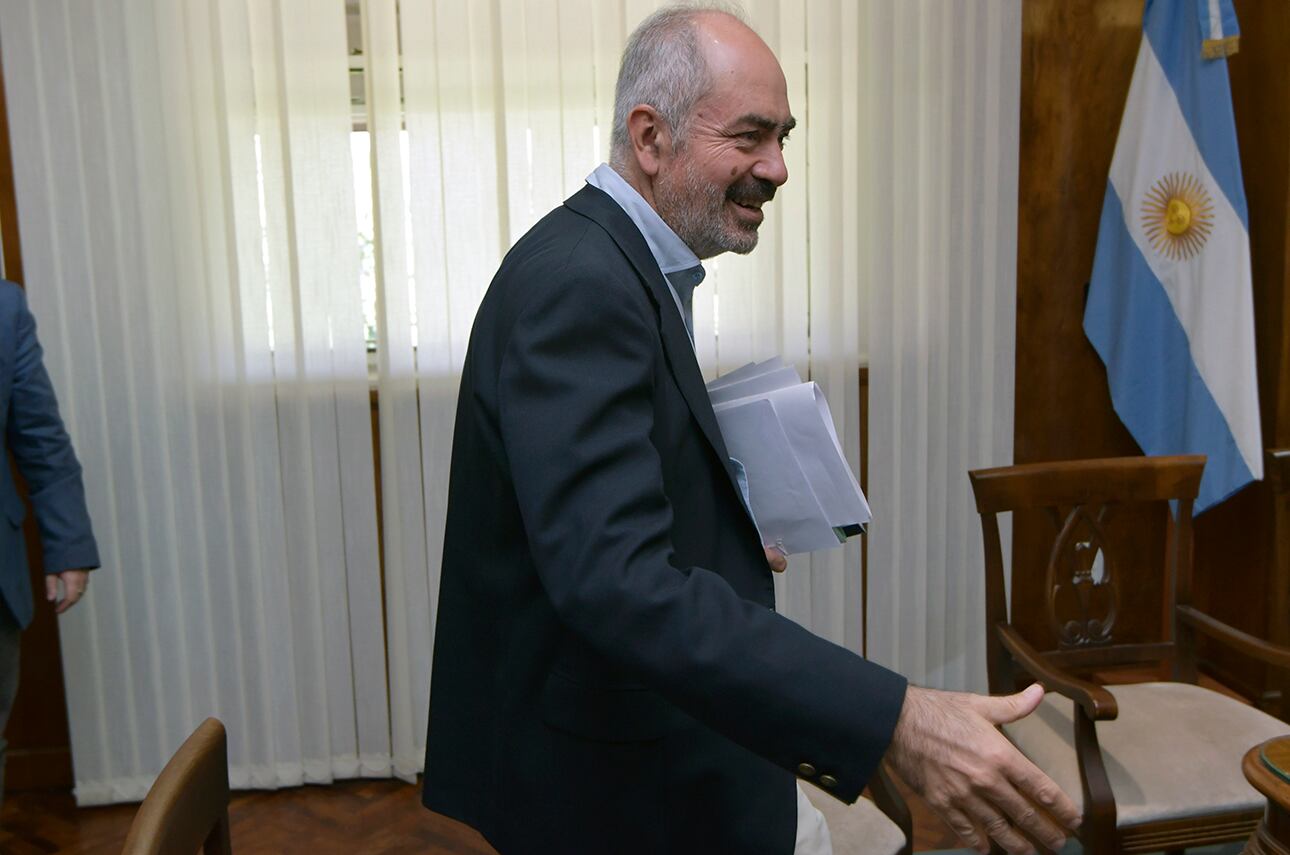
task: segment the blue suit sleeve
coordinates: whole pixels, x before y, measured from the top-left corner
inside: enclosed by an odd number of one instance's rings
[[[886,750],[904,698],[905,679],[815,635],[773,611],[739,596],[720,574],[704,567],[674,567],[670,533],[673,512],[664,490],[661,458],[651,439],[655,369],[662,359],[652,312],[642,296],[609,282],[577,280],[538,286],[513,327],[500,372],[498,395],[502,438],[538,574],[559,618],[569,629],[688,714],[791,772],[806,761],[837,779],[834,795],[851,802],[858,796]]]
[[[17,308],[15,362],[6,437],[7,443],[27,484],[40,533],[46,573],[100,567],[100,561],[86,505],[81,468],[61,419],[52,385],[43,364],[42,350],[37,338],[35,320],[22,296]]]

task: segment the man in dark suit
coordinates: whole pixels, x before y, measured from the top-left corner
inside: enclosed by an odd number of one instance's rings
[[[55,395],[43,364],[34,321],[20,286],[0,279],[0,799],[3,795],[3,774],[6,744],[3,734],[17,689],[19,666],[19,635],[33,617],[33,600],[22,525],[26,511],[13,480],[8,458],[10,453],[26,481],[40,533],[46,577],[44,595],[60,615],[84,595],[89,571],[100,564],[86,506],[80,467],[59,415]]]
[[[828,853],[828,832],[812,835],[795,777],[810,780],[846,802],[855,801],[884,755],[975,845],[985,846],[984,826],[1010,851],[1030,850],[1012,823],[1053,844],[1077,817],[1068,799],[1009,746],[991,725],[1029,712],[1043,692],[993,699],[908,688],[904,680],[776,614],[770,567],[709,402],[687,329],[690,292],[703,276],[699,258],[755,247],[762,207],[788,177],[780,149],[792,125],[783,74],[767,46],[733,15],[669,8],[653,15],[631,36],[618,81],[611,166],[598,168],[584,188],[533,228],[510,250],[479,309],[464,366],[455,433],[433,669],[424,804],[480,829],[501,853]]]

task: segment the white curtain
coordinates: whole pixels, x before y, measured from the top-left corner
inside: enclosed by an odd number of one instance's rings
[[[89,598],[61,620],[77,799],[86,804],[140,799],[175,748],[206,715],[217,715],[228,725],[232,786],[270,787],[389,772],[390,757],[368,390],[359,296],[343,4],[288,0],[245,3],[198,0],[2,0],[0,22],[26,277],[62,407],[82,462],[105,568],[93,574]]]
[[[607,158],[614,79],[625,38],[656,0],[98,0],[0,0],[0,18],[28,281],[67,419],[83,461],[106,566],[63,627],[79,800],[88,803],[138,798],[179,741],[207,713],[230,724],[234,785],[263,787],[356,774],[413,776],[422,766],[451,436],[459,374],[474,311],[505,249]],[[695,298],[697,352],[707,377],[780,353],[823,387],[853,468],[860,464],[859,367],[871,366],[870,654],[921,679],[940,667],[946,683],[974,672],[980,560],[963,469],[1011,456],[1012,269],[1019,30],[1019,0],[745,0],[749,19],[781,58],[799,125],[785,151],[791,178],[770,207],[754,254],[716,258]],[[796,559],[776,587],[782,612],[858,652],[866,642],[859,545]],[[374,235],[384,601],[380,578],[356,223],[369,191]],[[355,198],[345,29],[348,4],[361,123],[369,135],[370,181]]]
[[[859,150],[865,173],[860,194],[868,207],[859,236],[867,283],[870,375],[869,496],[877,517],[869,535],[868,656],[927,686],[985,691],[984,583],[980,527],[966,474],[968,469],[1012,463],[1017,185],[1021,8],[1020,0],[866,2],[860,79],[865,82]]]

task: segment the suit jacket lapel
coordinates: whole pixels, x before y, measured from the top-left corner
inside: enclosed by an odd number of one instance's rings
[[[661,335],[667,362],[693,416],[710,444],[716,452],[737,494],[741,494],[697,361],[693,345],[683,322],[677,311],[668,285],[639,230],[617,203],[600,189],[588,185],[566,201],[566,206],[600,224],[614,240],[641,277],[659,313]]]

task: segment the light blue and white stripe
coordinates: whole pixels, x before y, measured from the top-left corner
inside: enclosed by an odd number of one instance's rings
[[[1085,331],[1107,367],[1112,398],[1118,414],[1146,454],[1204,453],[1209,457],[1195,509],[1202,512],[1262,475],[1262,445],[1258,410],[1247,208],[1242,184],[1226,59],[1202,59],[1202,43],[1236,34],[1236,20],[1229,0],[1149,0],[1144,16],[1144,32],[1111,168],[1084,322]],[[1209,196],[1211,231],[1198,253],[1174,258],[1151,244],[1143,211],[1144,200],[1163,178],[1180,173],[1197,180]]]

